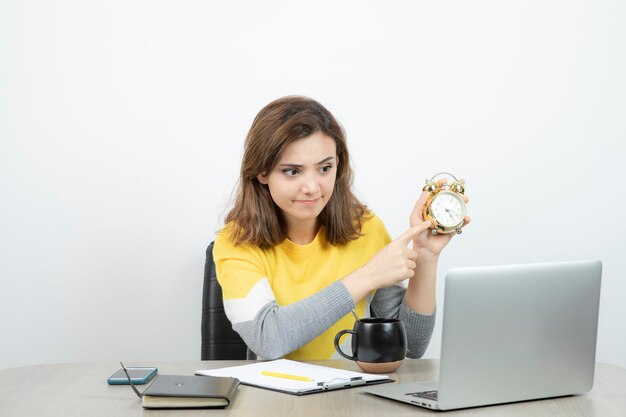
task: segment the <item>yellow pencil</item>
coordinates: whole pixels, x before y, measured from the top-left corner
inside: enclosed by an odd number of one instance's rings
[[[262,371],[261,374],[265,376],[269,376],[274,377],[288,379],[307,382],[311,382],[315,380],[308,377],[288,374],[280,373],[269,371]]]

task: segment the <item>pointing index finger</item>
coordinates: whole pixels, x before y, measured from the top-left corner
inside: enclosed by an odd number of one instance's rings
[[[407,246],[417,235],[426,230],[431,226],[431,221],[425,221],[411,228],[405,232],[399,237],[395,240]]]

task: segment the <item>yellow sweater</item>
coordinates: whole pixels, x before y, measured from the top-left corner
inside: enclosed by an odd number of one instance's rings
[[[340,246],[333,246],[326,241],[323,225],[312,242],[305,245],[298,245],[287,239],[280,244],[266,250],[247,244],[235,246],[230,238],[232,224],[226,225],[215,239],[214,256],[218,280],[223,290],[224,305],[227,316],[249,346],[252,336],[243,324],[253,324],[255,334],[259,335],[259,327],[262,323],[257,316],[260,311],[264,312],[269,303],[275,302],[279,307],[290,305],[318,293],[365,264],[383,247],[389,243],[391,239],[382,221],[373,214],[364,220],[361,237]],[[321,334],[284,357],[297,360],[330,359],[335,352],[333,342],[337,331],[353,328],[354,318],[348,313],[328,328],[319,330]],[[355,309],[359,317],[369,317],[369,304],[373,294],[359,302]],[[287,337],[298,338],[297,323],[289,323],[291,329],[282,329],[277,339]],[[264,340],[260,343],[281,343],[281,340]],[[293,316],[297,320],[304,319]]]

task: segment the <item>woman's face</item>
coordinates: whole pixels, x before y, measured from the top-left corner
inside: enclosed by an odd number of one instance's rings
[[[335,140],[321,132],[317,132],[306,137],[292,142],[283,150],[275,167],[268,173],[257,177],[260,182],[267,185],[273,200],[283,213],[288,227],[302,227],[315,226],[319,215],[328,202],[333,192],[336,177],[338,160],[336,153],[336,145]]]

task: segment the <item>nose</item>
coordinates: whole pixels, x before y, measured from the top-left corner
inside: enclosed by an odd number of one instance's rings
[[[319,193],[320,188],[319,184],[315,175],[308,175],[303,177],[302,192],[307,195],[315,195]]]

